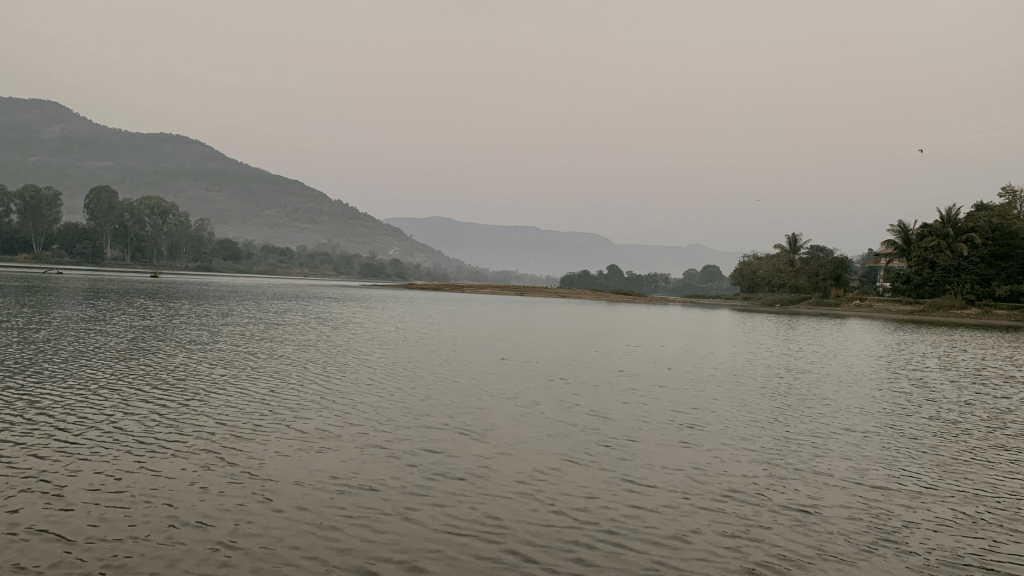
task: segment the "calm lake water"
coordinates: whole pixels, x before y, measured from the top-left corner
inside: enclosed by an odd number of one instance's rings
[[[0,574],[384,574],[1024,574],[1024,332],[849,318],[770,315],[718,309],[416,292],[299,280],[0,273]]]

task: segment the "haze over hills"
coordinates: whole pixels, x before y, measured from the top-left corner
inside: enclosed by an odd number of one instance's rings
[[[230,158],[202,142],[181,135],[134,133],[97,124],[54,101],[1,97],[0,102],[0,182],[12,188],[28,183],[55,187],[63,192],[65,219],[81,219],[84,196],[91,187],[105,183],[117,189],[123,198],[157,194],[177,203],[194,218],[210,217],[218,235],[291,246],[303,244],[311,247],[322,242],[348,252],[398,258],[406,262],[443,267],[450,270],[466,264],[407,236],[404,232],[296,180],[278,176]]]
[[[590,233],[551,231],[531,226],[507,226],[470,223],[443,217],[422,218],[388,218],[383,221],[401,229],[415,238],[436,247],[445,253],[481,266],[502,269],[517,269],[524,272],[560,276],[570,271],[602,269],[613,262],[626,270],[632,270],[638,273],[667,272],[677,276],[689,268],[700,268],[708,263],[718,265],[725,274],[729,274],[743,253],[719,251],[697,244],[685,246],[618,245],[602,235]]]

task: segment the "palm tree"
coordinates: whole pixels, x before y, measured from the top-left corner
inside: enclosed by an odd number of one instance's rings
[[[917,232],[917,219],[911,224],[901,218],[894,224],[890,224],[888,231],[893,238],[884,240],[880,243],[880,247],[884,249],[890,249],[893,251],[883,264],[888,265],[892,260],[897,258],[909,260],[916,240]]]
[[[953,203],[943,209],[936,207],[939,217],[936,223],[937,235],[928,245],[941,245],[946,254],[952,256],[954,252],[966,257],[968,253],[967,241],[976,244],[981,244],[981,238],[975,233],[965,231],[961,214],[962,207]]]
[[[794,232],[785,235],[785,243],[776,243],[773,248],[782,253],[788,254],[791,259],[795,259],[802,254],[807,246],[812,240],[802,240],[802,233]]]

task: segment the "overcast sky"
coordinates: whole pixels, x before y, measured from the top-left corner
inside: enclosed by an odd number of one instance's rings
[[[1024,1],[827,2],[539,1],[392,2],[118,1],[62,2],[0,0],[0,95],[52,99],[99,123],[133,131],[179,133],[198,139],[243,162],[295,178],[379,217],[440,215],[468,221],[601,233],[619,243],[702,244],[725,250],[768,249],[790,230],[854,254],[877,244],[896,218],[934,219],[934,206],[993,198],[1006,182],[1024,183]]]

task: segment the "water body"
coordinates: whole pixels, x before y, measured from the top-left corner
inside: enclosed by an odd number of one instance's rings
[[[715,308],[650,306],[377,289],[299,280],[0,273],[0,574],[582,574],[1024,574],[1024,332],[846,318],[768,315]]]

